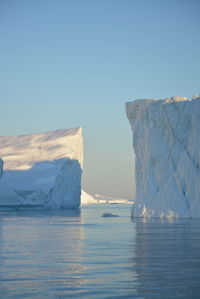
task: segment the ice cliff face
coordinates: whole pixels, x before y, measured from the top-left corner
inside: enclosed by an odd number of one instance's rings
[[[133,145],[135,153],[136,169],[135,168],[136,184],[136,198],[134,208],[134,215],[146,217],[200,217],[200,97],[195,97],[191,99],[177,97],[173,97],[163,100],[137,100],[126,104],[126,111],[133,133]]]
[[[59,130],[52,132],[11,137],[0,137],[0,205],[42,205],[51,208],[76,208],[80,206],[81,184],[81,178],[83,158],[82,129],[77,129]]]
[[[3,172],[3,161],[0,157],[0,178],[2,176]]]

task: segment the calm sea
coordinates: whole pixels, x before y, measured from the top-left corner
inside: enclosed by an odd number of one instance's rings
[[[0,298],[150,298],[154,299],[187,298],[200,298],[200,220],[181,219],[168,221],[135,219],[133,222],[130,217],[130,206],[114,204],[86,206],[76,211],[4,211],[0,211]],[[119,215],[119,217],[105,218],[100,216],[106,212]]]

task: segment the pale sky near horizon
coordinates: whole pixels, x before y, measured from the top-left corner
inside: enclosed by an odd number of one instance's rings
[[[50,0],[0,0],[0,102],[1,106],[0,135],[16,135],[49,131],[64,128],[82,127],[84,136],[84,161],[83,188],[88,192],[120,197],[133,198],[133,190],[134,168],[131,130],[125,114],[125,102],[140,98],[163,98],[177,95],[190,97],[200,93],[200,0]]]

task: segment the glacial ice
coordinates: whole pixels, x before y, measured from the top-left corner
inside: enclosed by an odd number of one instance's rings
[[[83,190],[82,189],[81,196],[81,205],[96,204],[98,203],[96,199],[94,197]]]
[[[134,202],[127,200],[129,199],[121,198],[114,198],[114,197],[97,194],[91,195],[86,192],[82,190],[81,199],[81,205],[96,204],[131,204]]]
[[[3,173],[3,161],[0,157],[0,179]]]
[[[22,206],[20,205],[33,206],[40,205],[44,207],[53,208],[78,208],[80,204],[81,186],[81,179],[83,160],[82,128],[77,129],[68,129],[55,131],[46,133],[34,134],[10,137],[0,137],[0,206]]]
[[[106,212],[102,214],[102,217],[119,217],[119,215],[107,212]]]
[[[126,113],[130,123],[133,133],[133,144],[136,164],[135,168],[136,190],[136,196],[133,211],[133,216],[152,217],[189,217],[196,218],[200,217],[200,116],[200,97],[194,97],[191,99],[180,97],[173,97],[162,100],[152,99],[136,100],[126,104]]]
[[[134,202],[125,198],[118,198],[105,195],[101,195],[96,193],[96,194],[93,195],[93,196],[97,203],[110,204],[131,204]]]

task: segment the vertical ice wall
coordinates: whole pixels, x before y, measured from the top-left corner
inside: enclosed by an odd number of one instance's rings
[[[136,100],[130,103],[126,103],[126,113],[132,129],[133,135],[133,145],[135,153],[136,166],[135,170],[136,188],[136,195],[134,207],[134,216],[151,217],[200,217],[200,97],[195,97],[191,99],[180,97],[173,97],[162,100],[152,99]]]
[[[0,178],[2,176],[3,172],[3,161],[0,157]]]

